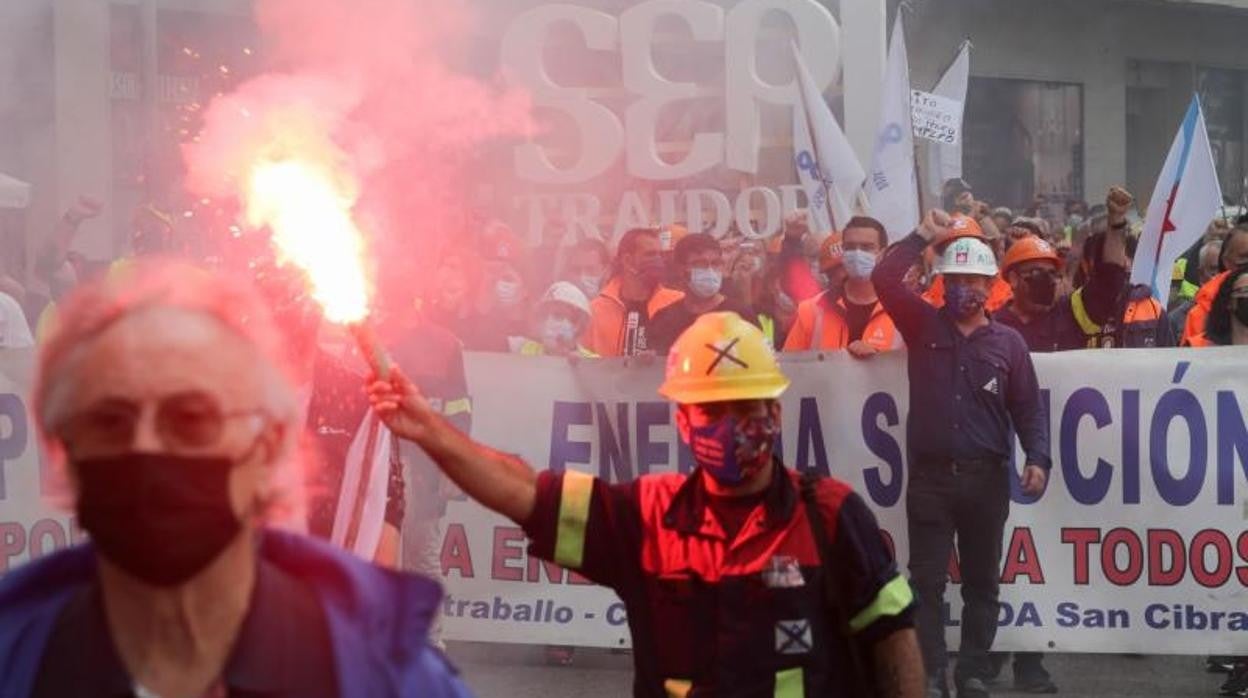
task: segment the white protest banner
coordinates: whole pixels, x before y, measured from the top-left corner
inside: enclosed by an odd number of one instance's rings
[[[1030,503],[1016,490],[1004,547],[1000,649],[1190,653],[1226,653],[1248,640],[1248,535],[1243,514],[1248,494],[1248,432],[1242,407],[1248,395],[1243,351],[1215,349],[1075,352],[1034,357],[1051,414],[1054,467],[1050,487],[1039,503]],[[483,441],[522,456],[536,468],[571,468],[623,483],[641,474],[689,468],[688,458],[671,425],[672,407],[656,394],[662,367],[631,368],[618,361],[586,362],[470,355],[468,373],[474,400],[474,434]],[[523,534],[515,525],[467,503],[456,502],[448,514],[442,565],[448,572],[444,622],[449,638],[535,643],[619,646],[627,642],[626,615],[616,596],[527,556]],[[904,355],[895,353],[864,364],[837,352],[822,361],[812,356],[781,356],[793,386],[785,397],[783,456],[789,466],[837,475],[849,482],[873,508],[904,565],[909,553],[905,523],[905,421],[909,409]],[[956,643],[960,585],[951,582],[946,595],[951,607],[950,641]]]
[[[1203,654],[1240,654],[1248,635],[1248,430],[1243,408],[1248,392],[1242,348],[1193,350],[1101,350],[1034,356],[1051,422],[1054,465],[1048,491],[1036,502],[1015,491],[1004,544],[1002,600],[998,649]],[[662,366],[628,366],[621,360],[581,361],[470,353],[466,362],[474,407],[474,435],[485,443],[518,454],[538,469],[576,469],[622,483],[644,474],[691,469],[687,450],[679,446],[670,405],[656,394]],[[524,535],[516,525],[468,501],[455,501],[449,506],[440,553],[447,593],[442,609],[448,639],[615,647],[627,644],[626,612],[614,594],[527,555]],[[840,354],[782,356],[782,363],[794,384],[784,398],[783,458],[790,467],[835,475],[849,482],[872,507],[903,565],[909,554],[905,522],[905,423],[909,410],[904,352],[884,355],[865,363]],[[6,568],[59,547],[72,537],[67,515],[53,513],[40,499],[39,463],[24,408],[24,382],[7,379],[0,391],[0,411],[14,427],[0,429],[0,467],[6,486],[0,517],[0,564]],[[956,560],[951,560],[948,635],[955,644],[960,605]]]
[[[911,90],[912,125],[915,136],[946,145],[956,145],[960,142],[963,107],[961,102],[934,94],[917,90]]]
[[[35,348],[0,349],[0,574],[27,560],[80,541],[84,537],[71,514],[51,504],[59,492],[52,471],[41,461],[36,424],[30,412],[29,395],[35,360]]]

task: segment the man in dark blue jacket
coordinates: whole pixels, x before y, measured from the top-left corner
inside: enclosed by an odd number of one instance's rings
[[[947,566],[956,536],[962,575],[961,647],[954,679],[960,697],[975,698],[989,695],[984,683],[997,624],[1001,551],[1010,498],[1008,461],[1013,449],[1012,431],[1017,432],[1027,456],[1021,486],[1029,495],[1043,492],[1050,466],[1047,417],[1026,343],[1017,331],[993,321],[985,312],[988,290],[998,271],[992,249],[976,238],[960,238],[948,244],[937,268],[946,282],[946,305],[937,309],[903,286],[903,278],[929,245],[949,237],[950,217],[942,211],[929,212],[918,230],[897,244],[879,264],[872,278],[884,309],[890,314],[909,348],[910,410],[907,427],[910,468],[907,501],[911,580],[919,600],[918,629],[929,681],[928,695],[940,696],[948,692],[944,674],[947,661],[942,613]]]

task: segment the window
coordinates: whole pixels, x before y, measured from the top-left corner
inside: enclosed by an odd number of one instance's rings
[[[1150,194],[1194,92],[1199,95],[1204,113],[1213,157],[1224,197],[1232,202],[1245,201],[1248,151],[1245,135],[1248,128],[1248,71],[1208,68],[1186,63],[1132,60],[1128,63],[1127,84],[1127,153],[1128,183],[1135,191]]]
[[[990,203],[1020,209],[1028,207],[1037,195],[1058,203],[1083,198],[1083,169],[1082,86],[1073,84],[990,78],[971,78],[964,122],[964,176],[975,189],[977,197]]]

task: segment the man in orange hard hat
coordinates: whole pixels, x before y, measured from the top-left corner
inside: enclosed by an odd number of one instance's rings
[[[1084,348],[1086,339],[1073,313],[1069,296],[1058,296],[1064,261],[1051,244],[1037,236],[1030,235],[1014,241],[1002,261],[1002,276],[1012,289],[1012,300],[994,314],[996,320],[1017,330],[1023,337],[1031,351],[1038,352],[1070,350]]]

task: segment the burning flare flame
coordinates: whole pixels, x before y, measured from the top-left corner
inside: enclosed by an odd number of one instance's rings
[[[323,166],[295,159],[264,160],[252,167],[246,182],[245,211],[248,223],[255,227],[269,226],[280,261],[295,264],[307,274],[312,287],[312,296],[321,306],[327,319],[332,322],[346,324],[363,322],[368,314],[369,297],[362,234],[350,215],[355,199],[353,188],[333,175]]]

